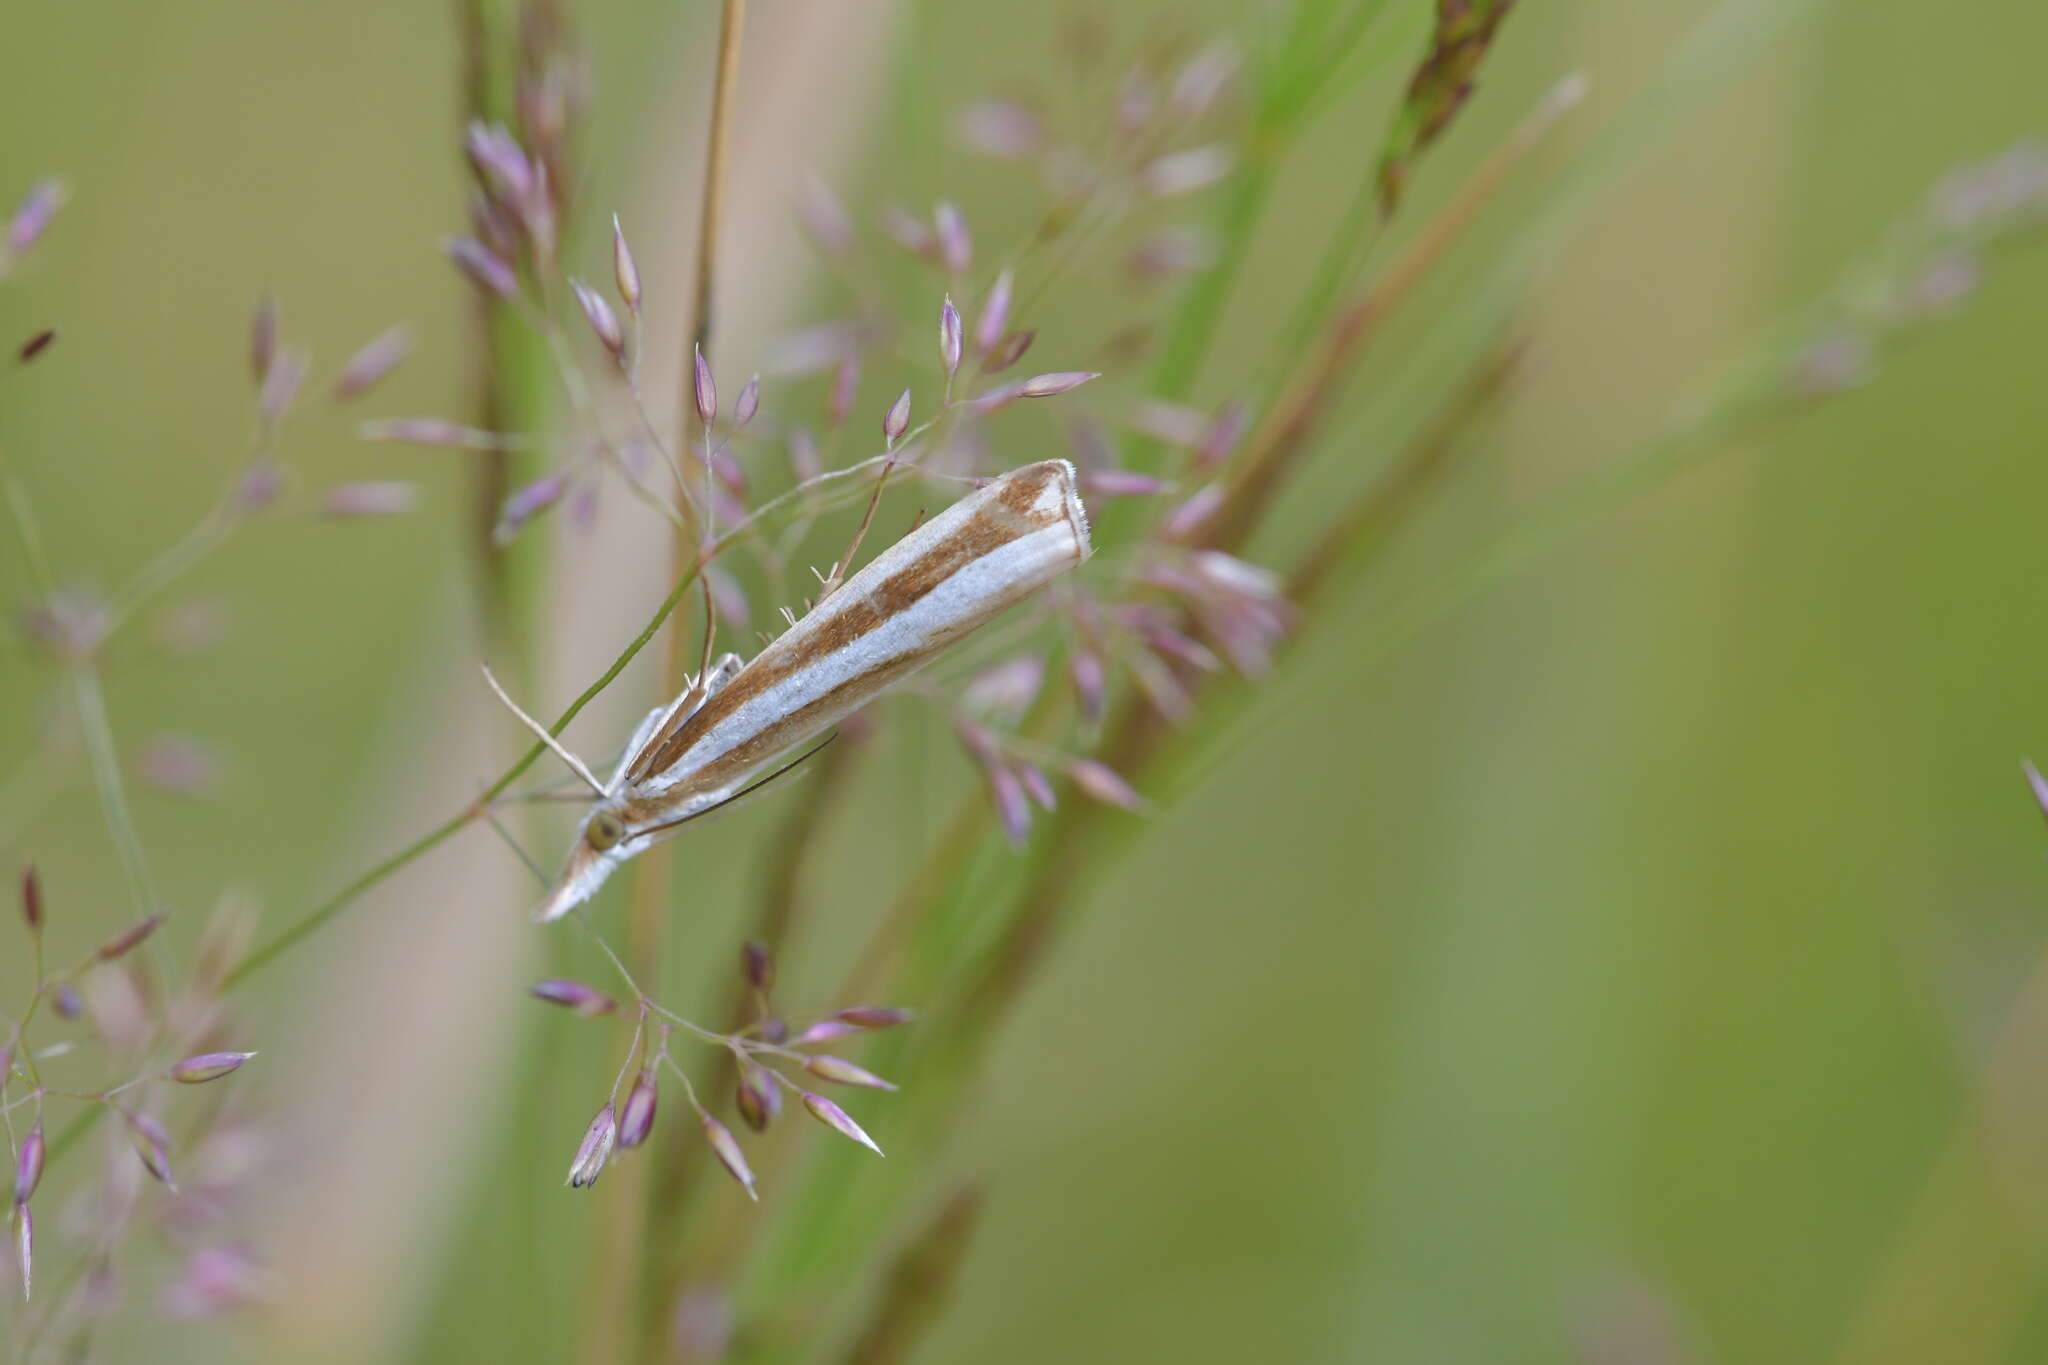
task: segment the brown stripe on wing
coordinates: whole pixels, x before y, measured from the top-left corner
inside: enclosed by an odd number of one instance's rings
[[[860,599],[834,605],[831,619],[796,643],[789,632],[777,638],[669,736],[650,746],[627,774],[636,783],[673,765],[702,735],[747,702],[802,669],[845,648],[909,607],[965,566],[1010,543],[1064,519],[1064,511],[1050,515],[1034,507],[1047,481],[1065,474],[1058,462],[1045,462],[1016,472],[992,501],[918,559],[876,585]],[[838,591],[851,594],[861,588],[859,573]]]

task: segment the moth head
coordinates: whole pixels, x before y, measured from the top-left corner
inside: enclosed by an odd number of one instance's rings
[[[612,849],[626,837],[626,829],[623,821],[615,812],[600,808],[592,814],[585,826],[583,834],[584,841],[594,852],[603,853]]]

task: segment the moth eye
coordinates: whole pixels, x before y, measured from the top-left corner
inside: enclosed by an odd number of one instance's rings
[[[611,812],[598,812],[591,820],[586,830],[586,842],[594,851],[604,852],[618,844],[625,836],[624,824]]]

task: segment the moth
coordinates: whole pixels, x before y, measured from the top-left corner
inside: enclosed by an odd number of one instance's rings
[[[689,822],[780,774],[779,763],[969,633],[1089,557],[1089,526],[1071,463],[1053,460],[1030,464],[990,481],[919,526],[832,591],[748,663],[726,654],[671,703],[652,710],[635,730],[610,780],[603,783],[534,721],[528,723],[597,793],[559,875],[535,917],[553,921],[591,898],[616,868]]]

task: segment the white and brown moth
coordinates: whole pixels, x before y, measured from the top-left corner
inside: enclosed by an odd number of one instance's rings
[[[616,868],[694,818],[745,793],[760,775],[978,627],[1085,559],[1092,549],[1073,465],[1056,460],[1035,463],[994,479],[918,527],[835,589],[749,663],[727,654],[671,704],[651,711],[634,733],[609,783],[602,783],[550,737],[547,742],[598,793],[556,883],[536,914],[552,921],[591,898]]]

